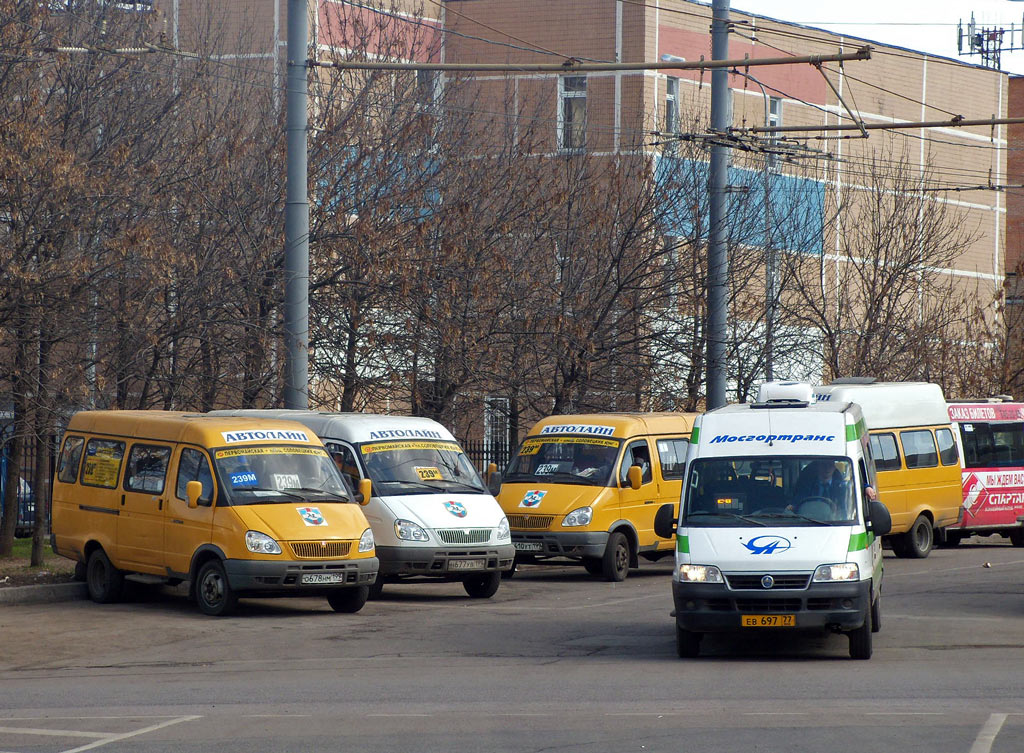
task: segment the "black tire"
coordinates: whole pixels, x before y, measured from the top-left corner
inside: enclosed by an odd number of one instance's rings
[[[85,563],[81,562],[76,562],[73,577],[76,582],[86,582],[87,578],[87,567]]]
[[[682,629],[676,624],[676,643],[677,653],[680,658],[695,658],[699,656],[702,634],[697,632]]]
[[[849,643],[849,652],[851,659],[860,660],[866,660],[871,658],[872,654],[872,609],[869,608],[865,613],[864,625],[848,633]]]
[[[358,586],[335,589],[328,593],[327,598],[329,604],[334,611],[342,613],[356,613],[364,606],[369,597],[370,586]]]
[[[1019,527],[1012,530],[1008,533],[1008,537],[1012,545],[1016,547],[1024,547],[1024,528]]]
[[[384,585],[383,579],[378,575],[376,581],[372,584],[368,586],[368,600],[376,600],[380,598],[382,594]]]
[[[487,573],[468,576],[464,578],[463,585],[466,592],[471,598],[489,598],[493,596],[499,588],[501,581],[501,571],[494,571]]]
[[[910,528],[905,534],[894,538],[893,543],[893,551],[899,557],[915,559],[922,559],[928,557],[934,542],[934,534],[931,523],[928,518],[923,515],[919,515]]]
[[[606,580],[614,582],[621,582],[627,577],[631,558],[630,544],[624,533],[614,531],[609,537],[604,555],[602,559],[602,573]]]
[[[513,578],[518,568],[519,564],[519,559],[518,554],[513,560],[512,565],[509,569],[502,571],[501,575],[502,579],[509,579]]]
[[[90,554],[86,567],[86,580],[89,596],[94,602],[103,604],[117,602],[122,598],[124,587],[124,577],[122,572],[114,567],[103,550],[98,548]]]
[[[602,558],[592,557],[582,557],[582,563],[585,569],[589,574],[597,576],[603,574],[603,563]]]
[[[231,587],[222,564],[219,560],[209,560],[202,565],[198,572],[194,589],[195,598],[200,611],[207,615],[214,616],[225,616],[233,612],[237,605],[237,595]]]
[[[881,628],[881,598],[880,593],[875,599],[871,606],[871,631],[875,633],[879,632]]]

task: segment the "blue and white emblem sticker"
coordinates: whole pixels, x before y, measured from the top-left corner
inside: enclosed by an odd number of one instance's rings
[[[746,542],[743,542],[743,546],[749,550],[753,555],[769,555],[784,552],[790,549],[792,545],[790,541],[784,537],[776,535],[762,535],[750,539]]]
[[[455,501],[448,501],[444,503],[444,505],[447,511],[458,518],[463,518],[467,516],[467,511],[465,507],[462,503]]]
[[[304,522],[308,526],[326,526],[328,525],[320,510],[316,507],[298,507],[297,509]]]
[[[525,508],[535,508],[539,506],[543,498],[546,494],[548,490],[528,490],[525,494],[519,506]]]

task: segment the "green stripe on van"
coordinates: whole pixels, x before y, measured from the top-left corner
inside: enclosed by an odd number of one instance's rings
[[[846,441],[855,441],[861,438],[865,432],[865,424],[863,418],[854,424],[846,426]]]
[[[851,552],[868,549],[873,542],[874,538],[873,532],[859,532],[861,533],[851,534],[848,551]]]
[[[676,548],[677,552],[687,554],[689,553],[689,543],[687,535],[677,534],[677,541]]]
[[[691,444],[698,444],[699,442],[700,427],[694,427],[691,432],[690,441]]]

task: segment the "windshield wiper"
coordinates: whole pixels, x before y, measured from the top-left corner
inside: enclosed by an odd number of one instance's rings
[[[309,487],[289,487],[288,489],[309,494],[309,493],[322,494],[341,499],[347,502],[350,501],[348,497],[344,495],[321,488]]]
[[[766,513],[757,515],[757,517],[770,518],[788,518],[786,519],[796,518],[822,525],[833,525],[836,521],[825,521],[807,516],[796,512],[789,511],[784,513]]]
[[[404,480],[382,480],[378,482],[374,479],[375,483],[386,484],[391,484],[412,485],[435,491],[444,492],[445,488],[433,484],[429,484],[422,481]]]
[[[262,487],[244,487],[232,489],[232,493],[237,492],[268,492],[297,499],[301,501],[303,498],[301,495],[291,492],[279,489],[274,489]]]
[[[687,513],[686,518],[701,516],[724,516],[738,519],[757,526],[766,527],[767,524],[749,517],[735,513],[724,511],[695,511]]]
[[[475,491],[483,492],[487,491],[480,487],[470,484],[464,482],[446,479],[440,479],[444,483],[451,484],[455,484],[466,488]]]

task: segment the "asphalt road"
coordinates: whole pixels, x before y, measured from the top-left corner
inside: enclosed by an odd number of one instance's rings
[[[208,751],[251,753],[262,751],[594,751],[908,753],[1020,753],[1024,748],[1024,551],[996,538],[975,540],[954,550],[938,550],[925,560],[900,560],[886,553],[882,624],[872,661],[850,661],[844,636],[809,636],[781,630],[705,639],[701,658],[683,661],[675,656],[668,563],[644,564],[620,585],[600,581],[573,567],[525,567],[490,600],[469,600],[459,584],[390,586],[356,615],[335,614],[322,600],[244,600],[238,615],[220,619],[203,617],[178,589],[144,590],[130,603],[102,606],[87,601],[0,607],[0,753]]]

